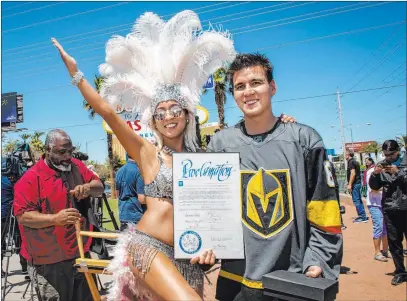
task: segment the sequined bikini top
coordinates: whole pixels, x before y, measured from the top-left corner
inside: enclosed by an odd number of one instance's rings
[[[160,168],[156,177],[150,184],[146,184],[144,188],[145,195],[151,197],[158,198],[162,198],[173,199],[173,192],[172,169],[167,167],[164,163],[160,153],[159,152],[157,156],[160,164]]]

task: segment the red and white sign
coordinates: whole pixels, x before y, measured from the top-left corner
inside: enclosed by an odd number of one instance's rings
[[[357,142],[349,143],[345,143],[345,147],[347,151],[350,150],[354,150],[352,151],[358,153],[367,146],[375,142],[376,141],[365,141],[363,142]]]
[[[156,140],[152,131],[149,126],[141,121],[141,114],[139,113],[131,113],[127,112],[123,112],[118,115],[124,120],[125,120],[129,127],[131,128],[138,134],[152,143],[155,143]],[[103,127],[105,131],[111,134],[113,134],[113,132],[107,123],[103,120]]]

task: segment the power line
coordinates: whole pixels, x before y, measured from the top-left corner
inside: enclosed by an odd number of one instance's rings
[[[60,42],[70,38],[80,36],[97,32],[104,31],[115,28],[129,26],[133,25],[134,22],[130,22],[132,23],[129,23],[103,28],[96,30],[82,33],[69,36],[67,36],[59,38]],[[15,52],[14,50],[20,49],[23,48],[31,48],[32,51],[32,47],[38,45],[45,44],[49,44],[49,41],[45,41],[43,42],[39,42],[27,45],[20,46],[3,50],[3,52],[9,52],[13,50],[13,54],[20,53],[22,52]],[[222,3],[211,4],[213,5],[208,5],[196,8],[193,10],[200,10],[206,8],[222,5],[228,3],[226,2],[220,2]],[[167,15],[161,16],[163,18],[165,17],[174,15],[175,14],[171,14]],[[244,3],[240,3],[240,5],[246,4],[251,2],[242,2]],[[42,48],[38,48],[36,49],[41,49],[45,47],[40,47]],[[230,6],[228,6],[224,8],[228,8]],[[200,14],[204,13],[206,12],[200,12],[202,13]]]
[[[36,62],[38,62],[38,57],[41,56],[47,56],[54,53],[55,52],[47,52],[39,55],[36,55],[25,57],[25,59],[30,58],[37,58]],[[72,51],[73,49],[77,49],[86,47],[91,45],[100,44],[100,42],[96,42],[98,43],[94,43],[71,48],[66,50],[68,51]],[[96,50],[104,48],[104,46],[95,48],[91,49],[87,49],[79,52],[86,52],[94,50]],[[19,70],[18,74],[26,71],[36,69],[34,68],[30,68],[32,69],[23,70]],[[214,19],[219,19],[217,18],[214,18],[203,21],[201,23],[208,22]],[[284,9],[288,9],[293,8],[300,5],[290,6],[292,7],[282,8]],[[245,16],[245,18],[257,15],[256,13],[255,15],[251,15]],[[265,13],[269,13],[275,11],[277,10],[271,10],[273,11],[268,11]],[[24,50],[26,51],[22,51],[19,53],[30,51],[32,50]],[[105,35],[108,33],[104,32],[104,33],[100,35]],[[47,48],[50,46],[44,46],[46,47],[41,47],[43,48]],[[46,67],[41,67],[37,69],[42,69]],[[281,4],[277,5],[272,5],[275,6],[281,6]],[[227,22],[231,20],[225,20],[227,21],[223,21],[223,22]],[[311,3],[305,3],[308,4],[313,4]],[[117,31],[113,32],[111,33],[117,33],[115,32]],[[230,15],[235,15],[236,14],[232,14]],[[226,15],[225,17],[230,16]],[[21,57],[20,59],[17,60],[21,60]],[[12,66],[15,67],[15,66],[16,65]],[[212,23],[215,24],[217,23]],[[74,41],[69,41],[72,42]],[[104,41],[103,44],[105,43]]]
[[[255,24],[250,26],[246,26],[233,29],[231,30],[238,30],[260,25],[268,23],[273,23],[277,22],[305,16],[310,15],[314,15],[318,13],[336,10],[351,7],[353,7],[357,5],[361,6],[361,2],[357,4],[354,4],[346,6],[343,6],[331,9],[315,12],[308,14],[299,15],[287,18],[280,19],[272,21]],[[272,26],[254,29],[250,31],[255,31],[271,27],[275,27],[303,21],[310,19],[320,18],[331,14],[327,14],[325,15],[317,16],[313,18],[303,19],[292,22],[289,22]],[[75,42],[108,34],[117,33],[124,31],[124,29],[117,31],[105,32],[101,34],[92,36],[93,37],[87,37],[79,39],[69,40],[71,41],[64,42],[65,44]],[[39,47],[18,52],[8,53],[4,55],[6,55],[23,53],[29,51],[41,49],[50,47],[47,45],[45,46]],[[106,28],[104,30],[132,25],[134,23],[125,24]],[[355,9],[359,9],[366,8],[383,4],[387,3],[381,3],[372,5],[357,8]],[[37,57],[35,56],[31,56],[29,57],[24,57],[19,59],[13,60],[15,61],[19,61],[26,58]],[[201,23],[212,21],[214,18],[202,21]],[[346,12],[352,10],[347,10],[338,12],[336,13],[341,13]],[[66,37],[59,39],[60,41],[64,40],[69,37]],[[50,54],[49,52],[40,55],[43,56]],[[244,2],[238,4],[245,4],[250,2]],[[223,9],[231,6],[219,8],[217,9]],[[234,35],[243,33],[244,32],[239,32]],[[205,11],[200,13],[201,14],[209,11]],[[222,22],[224,23],[229,21],[227,20]],[[311,5],[312,3],[306,3]],[[12,62],[12,61],[8,61],[8,63]],[[230,16],[227,15],[223,17]],[[248,15],[244,17],[249,17]],[[101,31],[100,29],[96,31]],[[84,34],[79,35],[85,35]]]
[[[273,7],[277,7],[289,4],[292,2],[283,2],[285,3],[277,4],[278,5],[274,4],[269,6],[261,7],[256,9],[248,10],[240,12],[227,15],[228,16],[233,16],[237,15],[246,14],[250,12],[253,12],[266,9],[267,8]],[[211,19],[214,20],[225,18],[227,16],[221,16],[217,17]]]
[[[273,12],[280,11],[293,8],[307,5],[316,3],[315,1],[313,2],[306,2],[304,3],[282,8],[270,10],[268,11],[264,11],[256,14],[243,16],[241,17],[231,19],[223,21],[220,21],[212,23],[213,24],[222,24],[250,17],[266,14]],[[281,6],[281,4],[277,5],[273,5],[276,6]]]
[[[46,8],[51,7],[62,4],[67,3],[65,2],[59,2],[55,3],[48,5],[32,9],[31,9],[24,11],[8,15],[4,16],[2,16],[3,19],[23,14],[34,11],[40,10]]]
[[[308,39],[275,45],[258,49],[258,50],[262,50],[270,48],[274,48],[286,46],[296,44],[303,42],[307,42],[317,40],[324,39],[341,35],[350,34],[361,32],[374,29],[377,29],[389,26],[405,23],[407,21],[402,21],[398,22],[381,25],[365,28],[352,31],[349,31],[335,34]],[[39,70],[50,67],[55,67],[60,64],[52,64],[54,65],[42,66],[44,67],[33,68],[25,70],[18,70],[17,74],[23,73],[29,71],[35,70]],[[22,75],[23,77],[28,76],[47,73],[47,72],[59,70],[57,67],[56,69],[48,70],[43,72],[26,74]],[[91,49],[87,49],[78,52],[78,53],[91,51],[104,48],[105,47],[98,47]],[[98,56],[92,56],[94,57],[83,58],[83,60],[86,60],[98,58]],[[49,53],[45,53],[42,55],[48,55],[54,52],[50,52]],[[74,49],[83,48],[83,46],[81,46]],[[98,43],[94,43],[89,45],[99,44]],[[7,78],[8,74],[3,76]],[[19,78],[22,76],[17,76],[15,78]],[[37,57],[36,55],[31,57]],[[98,61],[92,61],[93,63]],[[12,79],[11,77],[7,79]],[[71,51],[72,49],[68,50]],[[10,75],[16,75],[15,74]]]
[[[269,28],[296,23],[308,20],[315,19],[327,16],[339,14],[346,12],[372,7],[380,5],[387,4],[388,3],[379,3],[377,4],[360,7],[355,8],[327,14],[320,15],[313,17],[296,20],[289,22],[274,25],[266,26],[259,28],[252,29],[234,33],[234,35],[238,35],[244,33],[251,32],[264,29]],[[329,11],[335,10],[352,6],[358,5],[360,4],[352,4],[354,5],[343,6],[345,7],[331,9],[329,10],[325,10],[308,14],[287,18],[285,18],[286,20],[308,15],[313,15],[320,12]],[[237,28],[240,29],[247,28],[257,26],[263,24],[265,24],[274,23],[278,21],[283,21],[281,20],[274,20],[276,21],[271,21],[253,25],[242,27],[244,28]]]
[[[403,24],[402,24],[397,28],[396,28],[392,33],[381,45],[366,61],[359,69],[354,75],[356,77],[371,60],[373,58],[382,50],[395,35],[403,26]]]
[[[387,90],[381,94],[377,97],[375,98],[377,99],[386,94],[390,92],[391,89],[389,89]],[[397,84],[400,84],[405,81],[407,77],[406,77],[402,80]]]
[[[402,71],[400,72],[391,79],[387,81],[384,81],[384,83],[389,83],[391,82],[401,75],[406,72],[406,69],[402,69],[404,70],[400,70]]]
[[[20,61],[21,59],[36,58],[36,62],[38,62],[38,57],[41,56],[47,56],[54,53],[55,52],[47,52],[39,55],[35,55],[14,60],[15,61]],[[302,21],[306,20],[308,19],[302,19],[294,22],[290,22],[281,24],[277,24],[272,27],[282,26],[284,25]],[[118,33],[118,31],[112,31],[114,32],[102,33],[103,34],[92,36],[94,37],[104,35],[111,33]],[[283,20],[291,19],[297,17],[295,16],[290,18],[284,18],[279,20],[271,21],[273,22],[277,22]],[[70,41],[64,43],[68,43],[85,39],[87,39],[87,37],[83,38]],[[82,48],[87,45],[81,45],[81,46],[69,49],[67,50],[70,51],[73,49]],[[103,45],[103,47],[91,49],[94,50],[101,49],[105,47]],[[264,28],[259,28],[257,29],[250,30],[253,31],[260,30]],[[206,20],[202,22],[208,22],[212,20],[210,19]],[[50,46],[46,46],[44,47],[40,47],[43,48],[48,47]],[[346,11],[341,11],[346,12],[350,10],[344,10]],[[323,15],[321,16],[316,16],[319,17],[325,16]],[[237,30],[241,28],[238,28],[234,30]],[[120,31],[120,32],[125,30],[124,29]],[[48,59],[50,58],[44,58],[46,59],[44,60]],[[240,27],[243,28],[247,28],[245,27]],[[87,51],[91,51],[89,50],[84,50]],[[263,24],[265,23],[261,23],[259,24]],[[79,52],[83,52],[85,51],[81,51]],[[338,13],[342,13],[340,12],[338,12]],[[96,43],[91,44],[92,45]],[[15,65],[12,66],[15,67]],[[339,8],[334,8],[337,9]],[[11,62],[10,60],[9,63]]]
[[[24,6],[31,3],[35,3],[32,1],[30,2],[24,2],[26,3],[16,5],[2,9],[4,11],[12,9],[19,7]]]
[[[75,16],[82,15],[110,8],[123,5],[129,4],[129,2],[121,2],[119,3],[118,3],[100,8],[95,9],[69,15],[52,19],[35,23],[7,30],[1,32],[3,33],[3,34],[19,30],[36,26],[62,20],[70,18]]]
[[[382,83],[386,83],[388,82],[384,81],[392,75],[405,64],[406,64],[407,61],[405,61],[402,63],[386,76],[381,82]],[[389,82],[395,79],[393,77],[393,79],[389,81]],[[399,74],[395,77],[397,77],[401,74]],[[404,70],[406,69],[402,70],[402,71],[406,71]]]
[[[315,37],[291,42],[283,43],[265,47],[258,49],[258,51],[259,51],[271,48],[278,48],[286,46],[294,45],[296,44],[309,42],[319,40],[335,37],[344,35],[348,35],[362,32],[370,30],[378,29],[399,24],[403,24],[407,22],[405,21],[401,21],[399,22],[389,23],[387,24],[369,27],[360,29],[347,31],[333,34],[329,35]]]
[[[64,128],[79,127],[87,126],[100,125],[100,122],[96,123],[92,123],[82,124],[63,126],[59,126],[50,128],[41,129],[37,129],[26,131],[24,132],[44,131],[53,129],[58,128]],[[318,95],[296,98],[273,101],[273,103],[280,102],[284,102],[296,100],[301,100],[315,98],[320,97],[333,96],[337,94],[335,93],[329,93],[331,94]],[[393,88],[398,87],[405,86],[407,85],[397,85],[395,86],[383,87],[373,88],[355,91],[341,93],[344,94],[351,94],[364,92],[389,88]],[[24,95],[41,91],[45,91],[43,90],[36,90],[38,91],[25,92],[23,93]],[[223,109],[236,109],[239,107],[234,106],[232,107],[226,107]],[[68,87],[72,87],[72,85],[62,85],[64,86],[59,86],[58,88]],[[405,116],[403,116],[395,120],[393,121],[396,121],[400,119],[405,118]],[[212,111],[216,109],[210,109],[212,110],[208,110],[208,111]]]
[[[125,24],[119,25],[97,30],[85,33],[59,38],[60,41],[77,36],[103,31],[103,33],[101,34],[91,36],[87,36],[83,38],[70,40],[63,43],[66,44],[100,36],[104,36],[108,34],[113,34],[121,32],[127,30],[127,27],[120,30],[116,30],[108,32],[105,30],[109,29],[125,27],[133,25],[134,22]],[[46,48],[50,47],[49,41],[45,42],[42,42],[30,45],[30,46],[41,44],[48,44],[47,45],[35,48],[32,48],[20,51],[9,53],[4,54],[4,56],[10,55],[14,55]],[[41,56],[46,56],[54,52],[46,52],[48,53],[43,53],[39,55],[35,55],[21,58],[13,60],[6,62],[8,63],[16,61],[19,61],[23,59],[31,58]],[[231,5],[215,9],[217,10],[224,9],[240,5],[247,4],[251,2],[243,2]],[[10,51],[14,49],[21,48],[25,48],[29,46],[25,46],[14,48],[9,49],[6,51]],[[201,14],[213,11],[215,10],[206,10],[197,14]],[[202,9],[202,8],[214,6],[215,5],[207,5],[197,9]],[[86,44],[78,47],[72,48],[75,49],[81,47],[87,46]],[[208,22],[213,19],[211,19],[201,22]],[[166,16],[173,16],[169,15],[162,16],[163,19]],[[227,17],[227,15],[223,17]]]
[[[367,78],[394,54],[402,47],[405,42],[405,38],[402,38],[393,48],[393,49],[388,52],[387,53],[376,65],[370,72],[363,77],[347,91],[350,91]]]

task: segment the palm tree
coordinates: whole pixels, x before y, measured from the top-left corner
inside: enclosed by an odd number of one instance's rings
[[[23,141],[25,144],[30,137],[31,139],[31,135],[29,134],[24,134],[20,135],[20,137]]]
[[[403,135],[396,137],[396,139],[401,147],[402,147],[406,148],[407,146],[407,135]]]
[[[109,168],[110,172],[111,184],[112,198],[116,198],[115,180],[114,159],[112,143],[112,134],[106,132],[107,138],[107,148],[108,152]],[[97,114],[95,111],[91,106],[86,100],[83,100],[83,107],[88,111],[90,120],[91,119],[95,119],[94,118]],[[103,84],[104,78],[100,76],[95,75],[94,82],[95,87],[98,93],[100,93],[101,85]]]
[[[19,141],[17,140],[9,140],[8,142],[4,144],[2,148],[4,153],[11,153],[16,149],[19,144]]]
[[[215,102],[217,106],[219,121],[219,125],[220,129],[222,129],[226,126],[225,121],[225,115],[224,108],[226,101],[226,69],[224,68],[220,68],[213,74],[215,85]]]
[[[34,153],[35,160],[37,161],[45,151],[45,146],[40,137],[45,134],[44,132],[36,131],[32,134],[29,144],[32,149]]]

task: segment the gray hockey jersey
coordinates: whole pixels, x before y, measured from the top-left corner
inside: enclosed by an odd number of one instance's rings
[[[218,152],[239,152],[241,171],[241,217],[244,234],[245,260],[223,260],[218,282],[217,295],[222,295],[222,290],[229,290],[239,282],[251,288],[262,289],[262,276],[275,270],[286,270],[303,274],[310,266],[321,266],[324,278],[335,279],[339,276],[343,244],[339,203],[337,199],[330,165],[326,158],[323,142],[320,136],[313,128],[297,123],[279,123],[274,130],[261,142],[257,142],[242,132],[240,122],[236,126],[220,131],[212,138],[207,151]]]

